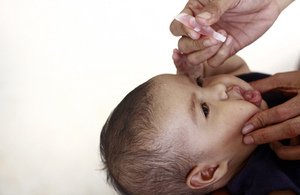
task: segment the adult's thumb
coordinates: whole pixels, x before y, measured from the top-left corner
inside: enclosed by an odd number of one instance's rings
[[[227,10],[236,6],[239,1],[240,0],[211,0],[208,4],[204,6],[200,13],[196,16],[196,21],[201,25],[211,25],[217,22],[220,18]]]

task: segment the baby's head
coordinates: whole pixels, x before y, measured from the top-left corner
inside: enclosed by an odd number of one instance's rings
[[[159,75],[142,84],[127,95],[112,113],[102,130],[100,144],[102,159],[107,170],[108,180],[120,193],[127,194],[204,194],[222,187],[241,169],[256,146],[247,146],[243,144],[241,130],[246,121],[265,106],[265,102],[255,105],[245,100],[245,92],[253,90],[249,84],[235,77],[228,75],[220,75],[203,79],[200,84],[187,76],[171,75]]]

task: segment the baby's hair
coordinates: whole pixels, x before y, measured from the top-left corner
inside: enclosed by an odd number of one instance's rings
[[[107,173],[107,181],[119,194],[128,195],[157,195],[162,194],[167,195],[200,194],[204,193],[197,190],[190,189],[186,184],[186,176],[196,163],[188,152],[183,149],[182,144],[178,143],[161,143],[159,140],[159,126],[155,121],[154,111],[155,107],[153,93],[155,89],[155,81],[149,80],[136,88],[127,95],[113,111],[103,127],[100,138],[100,149],[102,161],[104,165],[104,169]]]

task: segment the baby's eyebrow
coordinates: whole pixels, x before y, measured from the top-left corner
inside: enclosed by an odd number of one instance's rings
[[[191,97],[190,103],[191,102],[189,110],[189,112],[191,116],[192,120],[194,123],[194,124],[198,124],[196,109],[195,96],[194,92]]]

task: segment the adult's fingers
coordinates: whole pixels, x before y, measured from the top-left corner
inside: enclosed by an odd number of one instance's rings
[[[184,71],[181,70],[182,63],[182,60],[180,55],[181,55],[178,49],[174,49],[173,52],[172,58],[175,66],[177,69],[177,73],[181,73],[180,74]]]
[[[251,82],[252,87],[256,89],[262,93],[265,93],[272,90],[279,91],[292,92],[300,88],[300,71],[292,71],[294,72],[278,73],[276,74],[267,78]]]
[[[223,64],[228,58],[234,54],[232,51],[233,38],[229,35],[228,35],[226,40],[225,43],[220,43],[214,46],[209,47],[205,49],[188,55],[188,61],[193,65],[198,65],[204,62],[205,61],[207,61],[207,64],[212,67],[217,67]],[[225,30],[222,34],[226,35]],[[221,30],[218,32],[222,32]]]
[[[178,21],[177,20],[173,20],[170,26],[170,30],[173,35],[176,36],[187,36],[195,40],[199,39],[200,38],[200,34],[189,28]]]
[[[174,19],[171,23],[170,28],[171,33],[175,36],[187,36],[195,40],[199,39],[200,38],[200,34],[191,29],[180,22]],[[184,10],[182,12],[186,13],[190,15],[193,15],[192,11],[190,9],[184,8]]]
[[[181,54],[176,48],[175,50],[174,48],[172,57],[177,70],[177,74],[184,74],[189,76],[193,78],[197,78],[202,75],[203,75],[203,64],[197,65],[199,66],[194,66],[190,64],[189,63],[185,54]]]
[[[215,23],[219,20],[223,13],[229,9],[234,7],[238,4],[240,0],[228,0],[224,1],[216,0],[211,0],[208,4],[204,6],[204,7],[196,17],[196,20],[199,24],[204,25],[211,25]]]
[[[223,13],[229,9],[234,7],[237,5],[240,0],[228,0],[224,1],[216,0],[212,0],[207,3],[208,4],[194,3],[189,1],[185,7],[182,11],[183,12],[193,16],[197,14],[196,18],[196,20],[199,24],[206,25],[211,25],[217,22]],[[175,36],[188,36],[195,40],[199,39],[200,35],[200,34],[189,28],[185,26],[181,23],[175,20],[173,20],[170,26],[170,29],[171,33]],[[198,15],[197,12],[199,13]]]
[[[299,145],[295,146],[286,146],[282,144],[278,141],[270,143],[270,146],[274,152],[275,152],[278,157],[284,160],[300,160],[300,147]]]
[[[261,93],[265,93],[275,88],[277,88],[278,82],[276,78],[276,75],[275,75],[268,77],[264,79],[259,80],[251,82],[250,83],[251,86],[255,89],[261,92]]]
[[[254,131],[248,134],[243,138],[243,142],[246,144],[253,144],[257,145],[272,142],[289,138],[292,138],[297,136],[300,135],[300,116],[297,117],[284,122]]]
[[[185,54],[188,54],[196,51],[203,50],[209,47],[217,45],[219,43],[221,43],[212,37],[207,36],[203,36],[199,39],[198,40],[194,40],[188,37],[183,36],[179,41],[178,43],[178,47],[181,52]]]
[[[198,51],[187,55],[187,60],[191,65],[196,66],[202,63],[217,53],[217,52],[221,46],[221,43],[220,43],[215,46],[210,47],[203,50]]]
[[[214,56],[207,60],[208,65],[210,65],[212,67],[217,67],[223,64],[228,58],[234,54],[235,54],[232,50],[233,41],[233,37],[229,35],[228,35],[226,40],[225,43],[223,43],[221,47]]]
[[[196,66],[202,63],[207,60],[207,62],[210,66],[215,67],[216,67],[222,64],[226,59],[232,55],[231,51],[232,43],[232,37],[228,35],[226,42],[224,43],[219,42],[215,45],[209,47],[205,47],[205,42],[207,37],[202,38],[198,41],[188,40],[188,38],[182,38],[182,42],[179,42],[179,48],[181,52],[183,49],[183,53],[189,53],[187,56],[187,61],[192,65]],[[227,35],[225,31],[223,30],[221,30],[217,31],[225,36]],[[188,42],[191,44],[187,45],[183,43],[187,43]],[[191,53],[188,52],[193,52]]]
[[[289,126],[293,125],[292,129],[298,127],[300,131],[300,128],[300,99],[300,95],[298,95],[293,98],[282,104],[274,107],[270,109],[260,112],[253,116],[246,124],[242,130],[242,134],[246,134],[256,129],[258,129],[266,126],[269,125],[282,122],[288,119],[295,118],[292,120],[287,122]],[[283,132],[285,128],[284,125],[282,130]]]

